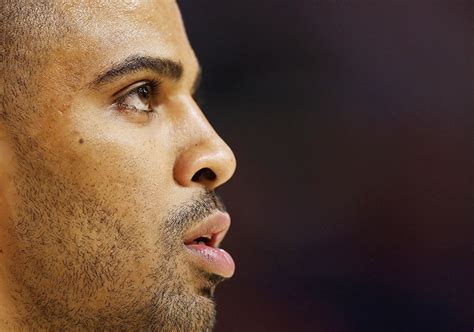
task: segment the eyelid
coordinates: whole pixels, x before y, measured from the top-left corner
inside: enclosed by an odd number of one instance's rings
[[[133,91],[138,88],[144,85],[151,84],[151,81],[147,80],[142,80],[144,81],[139,81],[129,86],[128,86],[113,94],[112,97],[115,99],[119,99],[126,96]]]

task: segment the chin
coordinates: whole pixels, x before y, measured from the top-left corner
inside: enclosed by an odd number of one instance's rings
[[[176,294],[166,305],[159,305],[159,309],[147,330],[156,331],[212,331],[216,320],[216,315],[215,304],[211,297],[206,294],[198,294],[192,295],[180,294]],[[157,300],[161,301],[162,299]]]

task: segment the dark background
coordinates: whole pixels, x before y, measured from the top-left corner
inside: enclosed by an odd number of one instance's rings
[[[474,1],[271,0],[209,1],[180,1],[189,37],[203,68],[202,106],[211,123],[233,149],[239,163],[234,177],[221,191],[233,218],[233,226],[224,244],[236,260],[237,270],[233,279],[221,285],[217,291],[218,311],[217,331],[431,331],[473,331],[474,324]]]

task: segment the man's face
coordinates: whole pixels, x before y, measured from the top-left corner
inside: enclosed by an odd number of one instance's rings
[[[213,290],[218,281],[233,274],[233,262],[225,252],[196,244],[193,240],[206,234],[216,246],[227,229],[229,220],[213,191],[232,176],[236,162],[231,151],[212,129],[192,97],[200,72],[199,65],[187,39],[176,3],[170,0],[123,0],[110,2],[69,2],[58,5],[68,25],[62,39],[52,42],[56,47],[41,55],[43,66],[35,68],[31,81],[31,96],[25,99],[21,109],[6,112],[31,112],[23,123],[7,124],[2,149],[11,156],[4,183],[0,232],[3,254],[2,263],[8,273],[11,292],[33,321],[46,326],[116,329],[207,330],[212,327],[214,317]]]

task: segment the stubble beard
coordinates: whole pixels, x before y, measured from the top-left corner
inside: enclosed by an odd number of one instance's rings
[[[215,321],[215,307],[212,295],[215,286],[222,278],[197,271],[180,273],[179,251],[182,245],[178,237],[186,227],[207,215],[219,205],[214,195],[208,192],[186,206],[176,207],[163,222],[160,231],[163,236],[160,240],[161,258],[148,274],[139,274],[137,280],[128,280],[126,272],[134,260],[155,255],[154,249],[140,247],[140,232],[124,233],[127,228],[125,222],[98,197],[91,197],[63,179],[40,167],[30,168],[31,163],[21,163],[22,176],[14,181],[20,198],[16,213],[10,220],[10,233],[16,244],[10,274],[14,287],[10,290],[16,302],[25,314],[20,321],[25,329],[97,330],[108,331],[126,330],[165,331],[211,331]],[[102,247],[98,248],[97,243],[84,237],[78,240],[70,230],[78,229],[87,234],[89,226],[105,237],[100,238]],[[197,293],[190,288],[189,283],[198,274],[203,286]],[[95,307],[87,301],[95,298],[99,291],[105,297],[99,306]]]

